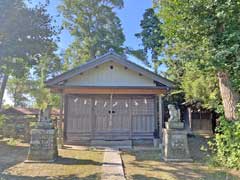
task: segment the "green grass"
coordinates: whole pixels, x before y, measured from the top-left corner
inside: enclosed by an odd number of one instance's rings
[[[168,180],[190,180],[194,179],[203,180],[236,180],[240,179],[240,172],[227,170],[227,169],[211,167],[203,163],[198,162],[188,163],[167,163],[161,160],[160,152],[156,151],[127,151],[122,154],[123,161],[124,163],[126,176],[128,180],[163,180],[161,179]]]
[[[97,149],[65,149],[59,150],[59,157],[56,162],[52,163],[25,163],[22,161],[26,160],[28,149],[26,145],[24,146],[17,144],[15,146],[11,146],[5,141],[0,141],[0,179],[19,180],[35,180],[56,179],[61,180],[70,179],[93,180],[100,179],[101,173],[101,169],[103,157],[103,152]]]
[[[6,139],[5,139],[8,145],[13,146],[15,146],[21,142],[21,140],[19,139],[12,138],[8,138]]]

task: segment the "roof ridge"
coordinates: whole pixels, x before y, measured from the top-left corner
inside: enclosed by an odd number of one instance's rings
[[[85,71],[93,67],[93,66],[97,66],[103,63],[113,60],[113,61],[122,65],[130,66],[132,70],[138,71],[144,74],[150,78],[157,81],[165,81],[165,83],[169,85],[166,86],[172,87],[174,83],[166,78],[161,76],[162,75],[157,74],[142,66],[138,64],[133,62],[126,57],[119,54],[113,51],[110,51],[106,53],[89,61],[74,68],[61,74],[46,81],[44,82],[49,86],[50,86],[66,80],[66,79],[76,75],[77,74]],[[112,59],[111,58],[105,58],[109,56],[110,57],[112,56]]]

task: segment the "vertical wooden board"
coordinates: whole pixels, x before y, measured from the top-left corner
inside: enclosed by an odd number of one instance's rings
[[[87,97],[78,96],[70,95],[72,96],[68,96],[68,113],[67,120],[68,118],[67,124],[68,122],[67,128],[67,132],[72,132],[77,133],[86,132],[90,133],[91,131],[91,123],[92,113],[91,108],[92,110],[92,102],[91,98]]]
[[[130,109],[129,104],[130,106],[130,100],[127,98],[119,96],[115,97],[113,95],[112,112],[113,110],[112,120],[113,124],[112,131],[130,131],[130,117],[131,119]]]
[[[98,132],[104,132],[108,131],[109,121],[110,120],[109,117],[110,101],[109,97],[96,97],[94,102],[93,104],[94,108],[94,113],[96,117],[96,127],[95,131]]]
[[[133,132],[142,133],[153,133],[154,129],[154,125],[155,119],[154,121],[155,113],[154,115],[155,109],[154,101],[153,97],[135,97],[137,98],[133,98],[131,105],[132,103],[133,128]]]

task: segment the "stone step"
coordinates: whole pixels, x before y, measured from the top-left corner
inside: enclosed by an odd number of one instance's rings
[[[130,140],[92,140],[91,143],[92,146],[110,147],[125,148],[131,148],[132,146],[132,141]]]

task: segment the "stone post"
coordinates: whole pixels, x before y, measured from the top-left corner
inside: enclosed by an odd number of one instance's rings
[[[56,159],[58,155],[57,142],[56,135],[56,131],[53,126],[50,116],[51,109],[48,105],[48,108],[43,112],[41,111],[39,116],[39,120],[36,128],[31,130],[31,138],[29,150],[27,160],[24,162],[52,162]]]
[[[180,111],[176,109],[174,105],[168,105],[168,106],[170,117],[168,121],[165,125],[166,127],[163,132],[164,143],[163,158],[166,161],[192,161],[189,150],[187,136],[187,132],[184,128],[184,124],[180,121]]]

